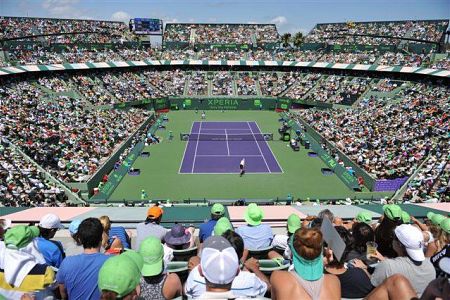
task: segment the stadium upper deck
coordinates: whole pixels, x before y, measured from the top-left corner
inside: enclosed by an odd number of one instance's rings
[[[69,33],[90,32],[85,34],[67,35],[60,35],[41,37],[37,40],[33,38],[22,39],[22,40],[52,43],[60,43],[64,44],[71,43],[107,43],[131,40],[127,33],[128,27],[122,22],[118,22],[98,20],[64,19],[42,18],[20,17],[4,17],[0,16],[0,27],[3,29],[0,32],[0,40],[5,39],[17,38],[27,36],[48,34]]]
[[[23,39],[15,41],[4,41],[0,55],[0,66],[19,65],[140,60],[181,59],[218,60],[222,59],[237,60],[268,60],[349,63],[434,67],[448,68],[448,57],[436,57],[432,54],[440,48],[435,44],[420,44],[422,40],[438,43],[442,41],[448,24],[448,20],[367,22],[358,22],[319,24],[305,37],[305,42],[301,48],[288,50],[279,47],[280,37],[275,24],[205,24],[175,23],[167,24],[164,39],[164,51],[147,48],[137,42],[124,23],[94,20],[56,19],[13,17],[0,17],[0,23],[5,30],[0,33],[0,40],[24,36],[46,34],[57,34],[50,36]],[[400,37],[413,39],[406,41],[386,37]],[[83,34],[71,34],[79,32],[94,32]],[[71,33],[66,35],[56,35],[59,33]]]
[[[273,24],[205,24],[183,23],[172,23],[166,25],[164,36],[165,43],[173,43],[173,42],[185,44],[189,43],[204,44],[242,44],[246,45],[251,44],[271,44],[279,42],[279,35],[275,25]]]
[[[406,21],[361,22],[329,23],[317,24],[309,34],[305,38],[305,43],[318,43],[347,44],[355,44],[378,45],[382,44],[389,45],[397,45],[401,40],[384,37],[407,38],[433,42],[441,42],[445,34],[447,28],[449,24],[449,20],[408,20]]]

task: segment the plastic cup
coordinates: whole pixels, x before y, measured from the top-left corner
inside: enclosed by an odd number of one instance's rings
[[[366,243],[367,252],[366,255],[367,259],[371,259],[372,257],[372,256],[376,255],[377,248],[378,246],[376,242],[370,241]]]

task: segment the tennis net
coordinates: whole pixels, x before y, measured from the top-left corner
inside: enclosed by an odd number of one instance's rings
[[[198,133],[181,133],[179,138],[183,141],[269,141],[273,140],[273,133],[264,133],[232,134],[220,134]]]

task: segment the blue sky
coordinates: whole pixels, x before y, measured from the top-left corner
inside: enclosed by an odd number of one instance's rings
[[[450,0],[286,0],[278,0],[274,1],[260,0],[132,0],[125,1],[113,0],[0,0],[0,15],[17,16],[102,19],[107,20],[127,20],[131,17],[152,17],[161,18],[166,22],[188,22],[241,23],[276,23],[280,32],[294,32],[301,31],[308,32],[317,23],[355,21],[419,19],[450,19]]]

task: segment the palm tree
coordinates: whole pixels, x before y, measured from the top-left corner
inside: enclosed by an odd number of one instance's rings
[[[284,48],[285,46],[285,48],[289,46],[291,41],[291,35],[290,33],[286,33],[282,35],[281,38],[282,44]]]
[[[298,32],[294,35],[293,40],[293,45],[298,48],[300,47],[303,42],[304,38],[303,34],[302,32]]]

